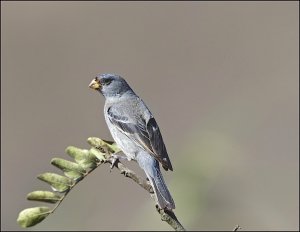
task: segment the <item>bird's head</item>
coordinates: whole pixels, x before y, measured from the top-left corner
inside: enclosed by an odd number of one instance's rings
[[[100,92],[106,97],[120,96],[124,93],[131,89],[127,83],[121,76],[113,74],[99,74],[90,82],[89,87]]]

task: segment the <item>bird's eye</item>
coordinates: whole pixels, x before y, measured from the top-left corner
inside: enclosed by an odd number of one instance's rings
[[[113,81],[110,79],[102,79],[102,84],[104,85],[108,85]]]

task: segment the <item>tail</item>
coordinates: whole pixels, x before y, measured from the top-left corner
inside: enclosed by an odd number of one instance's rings
[[[136,156],[137,161],[140,166],[145,172],[154,190],[157,202],[160,208],[165,209],[165,208],[170,209],[175,209],[175,204],[171,195],[165,183],[162,175],[160,170],[159,163],[156,159],[147,153],[139,153],[137,157]]]

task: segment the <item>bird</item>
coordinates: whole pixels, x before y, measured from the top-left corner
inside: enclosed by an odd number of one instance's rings
[[[158,125],[154,117],[144,102],[132,89],[122,76],[115,74],[106,73],[104,74],[99,74],[90,82],[89,87],[95,90],[103,95],[105,99],[104,110],[104,117],[109,130],[115,142],[124,154],[126,159],[136,161],[145,173],[154,191],[157,204],[161,209],[171,210],[175,209],[175,203],[166,185],[160,169],[160,163],[167,172],[169,170],[174,171],[170,160]],[[117,154],[115,157],[120,158]]]

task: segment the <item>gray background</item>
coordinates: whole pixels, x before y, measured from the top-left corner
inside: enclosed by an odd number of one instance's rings
[[[299,2],[291,2],[121,2],[2,2],[1,8],[1,215],[3,231],[20,229],[16,223],[17,215],[22,209],[44,204],[26,201],[26,193],[41,189],[49,190],[48,186],[35,178],[40,173],[47,171],[60,172],[50,165],[50,159],[54,157],[68,158],[64,150],[69,144],[88,149],[86,139],[90,136],[97,136],[111,139],[103,117],[103,97],[88,88],[88,84],[97,73],[114,72],[124,76],[134,89],[146,102],[158,121],[174,167],[174,172],[164,172],[165,179],[175,200],[177,216],[188,229],[209,230],[231,230],[239,223],[244,230],[297,230],[299,213],[298,155],[299,125],[299,88]],[[32,230],[168,230],[168,225],[160,221],[149,195],[135,184],[122,176],[115,170],[110,173],[107,166],[98,169],[72,191],[57,211]],[[140,170],[133,162],[133,170]]]

